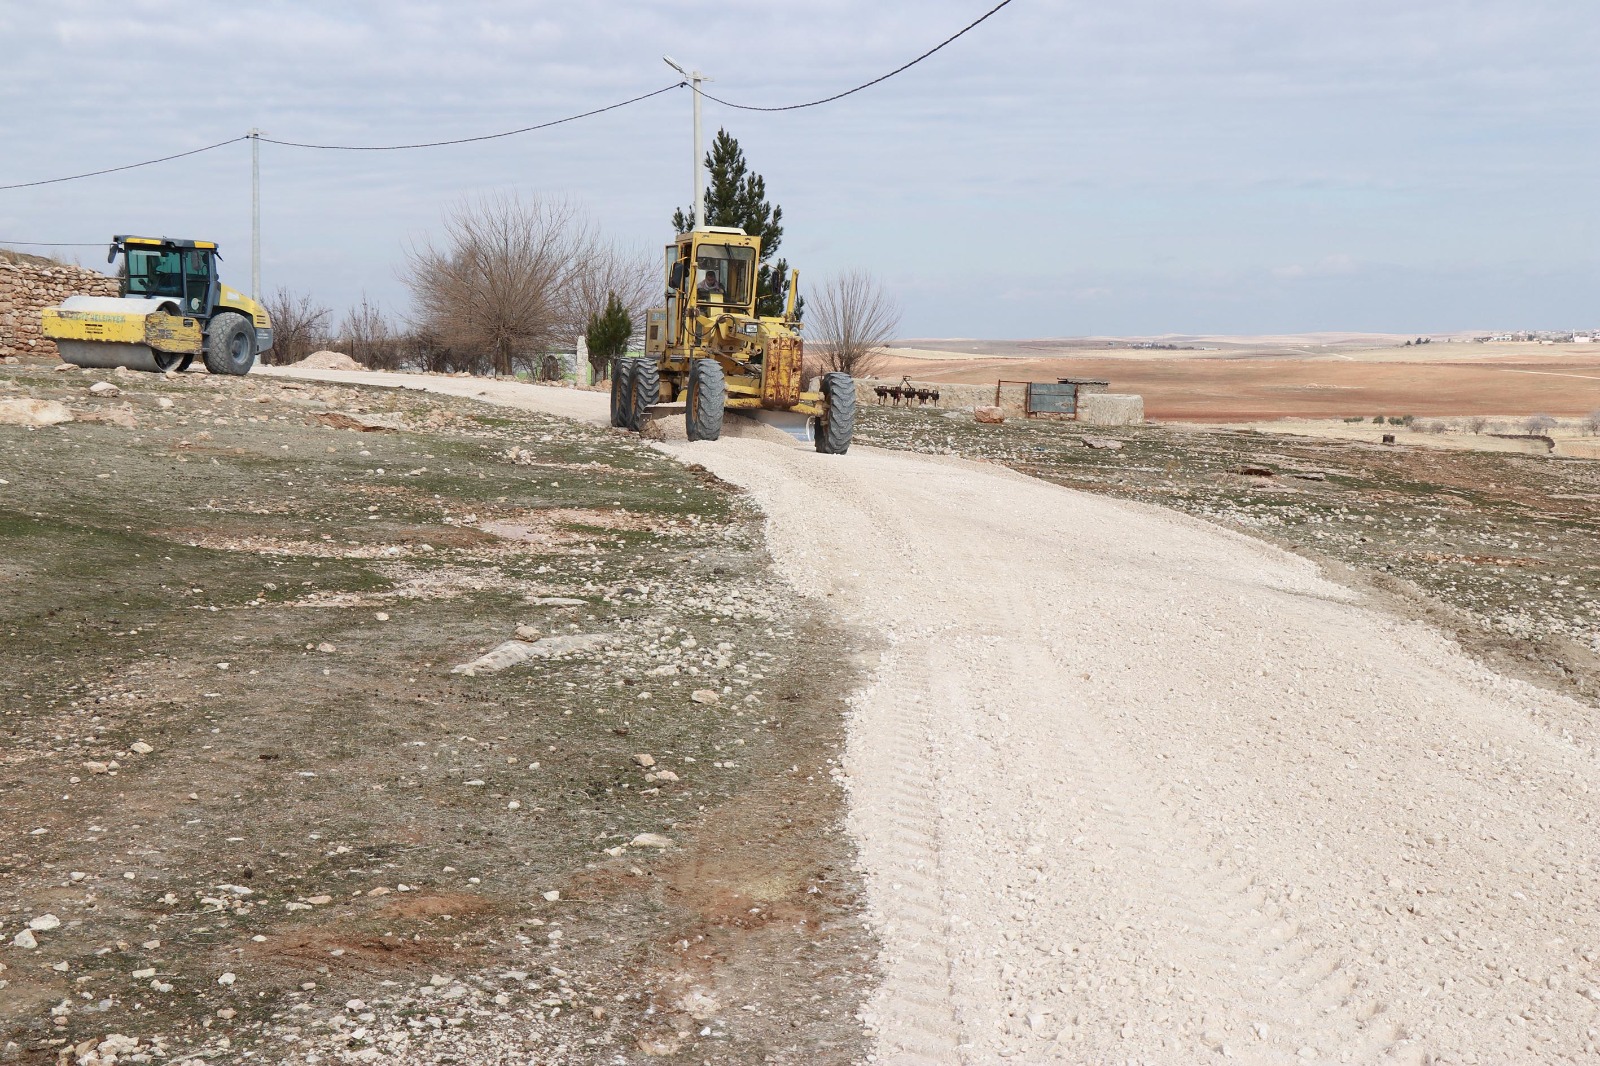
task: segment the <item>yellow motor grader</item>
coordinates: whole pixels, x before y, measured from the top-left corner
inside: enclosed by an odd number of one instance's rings
[[[41,313],[42,334],[55,342],[63,361],[85,367],[130,369],[157,372],[187,369],[197,355],[202,357],[209,372],[242,376],[250,371],[259,353],[272,347],[272,327],[266,311],[257,301],[221,283],[216,269],[219,253],[215,242],[120,235],[113,237],[107,261],[123,256],[118,297],[73,296]]]
[[[760,239],[733,227],[706,226],[680,235],[665,249],[666,305],[647,312],[645,355],[618,357],[611,372],[611,425],[639,431],[650,408],[664,404],[683,403],[688,440],[716,440],[721,434],[725,409],[791,413],[807,431],[818,452],[843,455],[852,440],[855,411],[855,386],[848,374],[824,374],[819,391],[803,391],[801,325],[795,314],[797,275],[791,284],[782,316],[760,316],[756,311]]]

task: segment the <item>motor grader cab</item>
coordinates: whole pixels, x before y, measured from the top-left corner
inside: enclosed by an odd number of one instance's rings
[[[788,414],[823,453],[843,454],[848,448],[854,431],[855,387],[848,374],[824,374],[819,391],[803,390],[801,325],[795,313],[797,275],[792,279],[783,315],[762,317],[757,310],[760,239],[734,227],[704,227],[678,236],[665,252],[665,304],[648,312],[644,356],[621,356],[611,370],[611,421],[614,426],[640,430],[652,406],[683,403],[688,440],[716,440],[720,435],[726,409]]]
[[[238,375],[248,374],[259,353],[272,347],[271,319],[258,302],[221,283],[216,268],[221,256],[215,242],[120,235],[113,237],[107,261],[123,256],[117,297],[74,296],[42,312],[42,333],[56,344],[63,360],[78,366],[152,371],[186,370],[198,355],[212,373]]]

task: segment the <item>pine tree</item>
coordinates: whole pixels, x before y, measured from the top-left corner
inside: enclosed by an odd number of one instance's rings
[[[719,130],[705,161],[711,180],[704,193],[706,225],[740,227],[745,233],[761,237],[761,262],[758,275],[758,315],[775,316],[783,314],[788,278],[788,265],[785,259],[772,259],[782,240],[782,208],[768,203],[763,176],[750,172],[739,143],[724,128]],[[693,209],[674,211],[673,224],[677,233],[687,232],[693,225]],[[797,301],[797,317],[803,310],[803,301]]]
[[[597,379],[609,376],[613,360],[624,353],[633,333],[633,325],[629,312],[615,293],[610,292],[604,309],[590,313],[585,337],[588,348],[588,357]]]

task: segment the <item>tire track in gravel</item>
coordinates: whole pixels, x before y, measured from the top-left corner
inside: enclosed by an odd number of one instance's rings
[[[881,1062],[1243,1062],[1594,1061],[1600,1051],[1600,759],[1559,727],[1593,710],[1490,673],[1432,631],[1363,607],[1304,560],[1182,515],[1065,490],[989,466],[857,447],[844,457],[821,456],[733,428],[724,441],[661,447],[747,490],[768,515],[768,546],[781,573],[844,623],[877,632],[889,651],[853,707],[845,765],[855,835],[882,944],[882,984],[870,1008]],[[603,421],[604,396],[547,390],[499,385],[482,399]]]

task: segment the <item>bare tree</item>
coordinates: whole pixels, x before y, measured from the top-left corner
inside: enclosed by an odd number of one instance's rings
[[[1557,420],[1550,415],[1541,413],[1530,416],[1524,423],[1524,427],[1529,434],[1542,434],[1547,433],[1557,425]]]
[[[318,303],[308,294],[296,295],[284,287],[280,287],[263,301],[272,323],[274,346],[264,354],[264,362],[284,364],[297,362],[327,345],[331,309]]]
[[[1484,432],[1488,425],[1488,420],[1482,416],[1471,416],[1465,420],[1463,424],[1465,429],[1474,434],[1480,434]]]
[[[569,342],[587,311],[580,312],[583,278],[601,251],[592,226],[571,202],[501,194],[460,203],[446,219],[442,247],[426,244],[410,251],[403,278],[415,299],[421,326],[453,352],[483,357],[494,374],[510,375],[519,367],[538,369],[541,355]]]
[[[405,338],[392,327],[379,306],[373,302],[363,293],[360,303],[347,311],[340,324],[337,343],[344,352],[357,362],[372,369],[398,369],[404,361]]]
[[[574,310],[577,314],[569,324],[571,336],[563,339],[565,344],[575,346],[577,336],[585,331],[590,317],[606,312],[610,295],[614,293],[628,314],[633,325],[632,343],[642,333],[648,309],[661,301],[665,283],[659,256],[616,246],[598,245],[589,260],[577,274]]]
[[[1600,409],[1589,413],[1584,420],[1584,427],[1590,435],[1600,435]]]
[[[813,294],[809,303],[806,323],[815,340],[813,348],[823,370],[848,373],[853,377],[868,376],[881,368],[900,320],[900,308],[871,275],[863,271],[848,271],[825,281]]]

